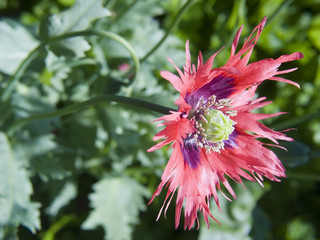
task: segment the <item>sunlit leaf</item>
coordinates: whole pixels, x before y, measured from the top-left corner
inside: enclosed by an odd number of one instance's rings
[[[17,118],[22,118],[27,117],[34,113],[38,113],[42,112],[53,111],[55,107],[51,105],[49,101],[43,101],[46,100],[42,97],[37,88],[30,88],[27,86],[23,84],[18,84],[17,83],[16,92],[13,96],[12,104],[14,107],[14,113]]]
[[[43,22],[40,28],[40,34],[43,38],[47,38],[57,36],[64,34],[88,29],[92,21],[98,18],[110,16],[110,12],[102,6],[102,0],[93,0],[89,1],[85,0],[77,0],[75,4],[70,8],[60,13],[50,16],[47,20]],[[75,37],[75,38],[64,40],[58,43],[51,46],[54,51],[57,55],[74,55],[78,57],[84,56],[84,52],[90,49],[88,42],[81,37]]]
[[[108,177],[101,180],[93,186],[94,191],[90,196],[90,201],[93,208],[87,220],[83,223],[82,227],[85,229],[92,229],[101,226],[105,229],[106,233],[105,239],[120,240],[127,240],[131,239],[132,225],[139,222],[138,216],[140,211],[145,209],[145,204],[143,198],[144,197],[149,195],[145,188],[134,180],[126,177]]]
[[[0,31],[1,35],[0,40],[0,71],[1,71],[7,74],[13,74],[14,72],[22,61],[22,60],[28,56],[29,52],[37,46],[38,42],[35,38],[27,29],[17,22],[12,20],[4,18],[0,20]]]
[[[65,79],[68,75],[71,70],[70,66],[66,64],[71,61],[69,59],[69,61],[63,56],[59,57],[54,54],[54,53],[50,51],[49,50],[46,58],[45,61],[47,71],[51,73],[50,79],[46,81],[41,81],[45,84],[50,85],[54,85],[55,89],[59,89],[60,91],[61,87],[56,85],[58,84],[61,85],[61,80]]]
[[[39,210],[40,204],[30,201],[30,196],[33,191],[28,175],[27,171],[21,163],[14,156],[7,138],[4,133],[0,132],[0,170],[1,168],[0,180],[0,238],[5,240],[9,236],[15,236],[15,228],[21,224],[27,227],[30,231],[34,232],[40,228]]]

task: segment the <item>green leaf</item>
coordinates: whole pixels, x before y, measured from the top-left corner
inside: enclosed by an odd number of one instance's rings
[[[126,39],[134,48],[136,53],[139,57],[143,57],[163,36],[165,34],[155,19],[165,13],[161,5],[164,1],[154,0],[150,0],[148,1],[138,1],[123,15],[121,15],[125,4],[120,1],[117,1],[113,10],[117,16],[118,13],[120,17],[116,18],[115,22],[110,27],[110,31],[117,33]],[[179,39],[173,36],[169,36],[166,40],[156,52],[155,54],[152,54],[148,60],[152,59],[156,62],[156,66],[161,61],[170,64],[167,60],[168,55],[174,62],[178,59],[184,61],[184,52],[177,48],[183,46],[183,45]],[[129,57],[128,52],[119,44],[113,41],[106,39],[102,40],[104,47],[105,55],[114,58],[125,58]]]
[[[22,118],[30,116],[32,113],[36,113],[48,111],[52,111],[55,109],[53,105],[56,103],[57,99],[52,100],[52,103],[43,97],[37,88],[33,87],[32,88],[26,85],[18,83],[16,87],[16,92],[13,96],[12,104],[14,108],[13,109],[14,114],[18,118]]]
[[[56,102],[59,100],[58,96],[62,96],[54,92],[53,90],[49,91],[49,86],[45,87],[40,90],[34,86],[30,87],[19,82],[16,87],[16,91],[13,95],[12,99],[11,108],[15,119],[20,119],[24,118],[29,117],[35,113],[39,113],[51,111],[54,111]],[[55,126],[59,126],[60,119],[55,117],[56,118],[45,119],[35,122],[35,121],[28,124],[28,131],[34,134],[41,134],[50,133],[54,130]]]
[[[51,16],[41,24],[40,29],[40,35],[45,38],[48,38],[64,34],[88,29],[92,21],[99,18],[103,17],[110,16],[110,12],[102,6],[102,0],[77,0],[75,4],[72,7],[65,11]],[[57,44],[51,45],[52,50],[58,55],[74,55],[78,57],[84,57],[84,52],[90,49],[88,42],[81,37],[76,37],[74,38],[61,41]]]
[[[85,113],[78,114],[78,115],[80,119],[80,115],[83,118],[78,121],[74,120],[70,126],[69,125],[67,129],[65,129],[61,136],[66,141],[62,144],[68,145],[72,149],[76,151],[77,149],[81,149],[82,153],[86,156],[88,156],[92,153],[96,151],[95,142],[97,131],[97,127],[92,122],[88,120],[88,116],[85,115]]]
[[[92,21],[96,19],[101,17],[110,16],[110,12],[105,8],[103,7],[102,0],[93,0],[89,1],[85,0],[77,0],[73,6],[67,10],[58,14],[52,15],[49,19],[49,23],[50,25],[48,30],[49,32],[49,36],[57,36],[63,34],[87,29],[90,25]]]
[[[15,234],[15,228],[21,224],[25,226],[34,233],[36,229],[40,229],[39,208],[41,204],[35,203],[30,201],[30,195],[32,194],[33,190],[26,170],[22,164],[14,158],[10,145],[6,136],[4,133],[0,132],[0,167],[1,171],[0,178],[1,185],[0,186],[0,238],[5,239],[9,236]]]
[[[23,141],[16,142],[15,151],[16,155],[21,159],[25,159],[28,164],[28,168],[30,172],[30,175],[38,175],[43,181],[47,181],[50,179],[63,179],[71,174],[72,169],[71,169],[66,166],[71,161],[65,161],[65,159],[62,154],[65,152],[69,151],[62,146],[57,144],[54,140],[54,136],[51,134],[42,134],[44,135],[28,138],[24,138]]]
[[[1,34],[0,41],[0,71],[1,71],[7,74],[13,74],[23,59],[27,57],[29,52],[36,47],[38,42],[30,32],[24,27],[18,23],[12,20],[8,19],[0,19],[0,30]]]
[[[105,239],[122,240],[131,239],[132,228],[132,224],[137,224],[139,221],[138,217],[140,211],[145,209],[145,204],[143,198],[145,196],[149,196],[147,190],[134,180],[126,177],[108,177],[101,180],[93,186],[94,192],[89,196],[93,209],[88,218],[81,226],[85,229],[92,229],[101,226],[105,229],[106,233]]]
[[[59,57],[54,54],[53,52],[49,51],[48,50],[47,58],[46,56],[45,62],[47,69],[47,71],[51,74],[50,78],[45,81],[45,79],[42,79],[43,84],[52,85],[59,90],[62,89],[60,85],[62,85],[62,84],[61,80],[66,79],[71,71],[70,65],[69,67],[67,63],[69,63],[71,59],[67,59],[63,56]],[[59,86],[56,86],[58,82]]]

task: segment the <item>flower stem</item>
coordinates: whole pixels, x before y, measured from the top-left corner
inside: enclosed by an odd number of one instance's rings
[[[14,74],[9,78],[7,87],[6,87],[1,95],[1,101],[7,101],[10,96],[15,86],[19,80],[22,76],[25,70],[29,65],[36,57],[39,53],[45,46],[64,39],[80,36],[89,36],[94,35],[109,38],[113,40],[118,42],[127,49],[131,56],[133,60],[135,67],[136,74],[139,70],[140,62],[139,64],[139,59],[131,45],[124,39],[118,35],[111,32],[106,31],[86,30],[84,31],[79,31],[65,34],[47,39],[41,43],[29,53],[29,55],[23,60]]]
[[[140,60],[140,62],[143,62],[158,49],[167,38],[172,30],[177,25],[181,18],[183,14],[191,3],[192,1],[193,0],[188,0],[180,9],[176,16],[175,17],[171,26],[169,27],[164,35],[155,46],[144,55]]]
[[[31,117],[25,118],[18,121],[11,125],[8,131],[8,135],[10,135],[20,126],[32,121],[45,119],[50,118],[67,115],[76,112],[83,110],[91,106],[105,102],[115,102],[127,104],[139,107],[146,109],[163,114],[167,114],[171,111],[176,111],[176,110],[156,104],[142,100],[138,99],[121,96],[113,95],[102,95],[82,102],[73,104],[67,107],[54,111],[32,115]]]
[[[29,53],[29,54],[21,63],[18,68],[13,75],[12,74],[8,81],[8,84],[1,95],[1,102],[8,100],[15,86],[18,81],[22,76],[25,70],[38,54],[46,44],[42,43],[41,43]]]

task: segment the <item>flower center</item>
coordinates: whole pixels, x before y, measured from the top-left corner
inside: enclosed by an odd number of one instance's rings
[[[236,123],[229,118],[236,115],[236,111],[230,109],[231,105],[230,106],[231,100],[229,99],[221,99],[217,101],[215,96],[211,96],[206,102],[200,101],[200,105],[196,110],[193,117],[195,124],[196,132],[189,134],[195,139],[197,146],[204,148],[209,152],[212,150],[220,153],[220,149],[224,149],[224,141],[229,139],[230,134],[234,131],[234,126]]]
[[[208,109],[208,111],[203,120],[199,121],[202,125],[202,129],[203,128],[206,135],[207,140],[208,140],[214,143],[219,142],[225,140],[227,140],[229,136],[233,131],[234,129],[233,124],[234,124],[230,118],[222,112],[218,110],[214,109]]]

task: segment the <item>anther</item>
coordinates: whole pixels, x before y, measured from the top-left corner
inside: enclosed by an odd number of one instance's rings
[[[208,123],[207,119],[202,115],[200,115],[200,118],[207,123]]]
[[[212,95],[206,102],[203,98],[200,99],[194,112],[195,113],[192,118],[195,122],[194,126],[197,132],[192,133],[192,136],[195,141],[197,146],[205,149],[209,153],[212,151],[220,153],[220,151],[224,149],[224,141],[228,139],[230,134],[234,131],[233,125],[237,124],[233,120],[228,117],[236,116],[237,111],[231,109],[227,109],[224,111],[219,109],[230,108],[232,100],[227,98],[221,99],[217,101],[216,96]]]

